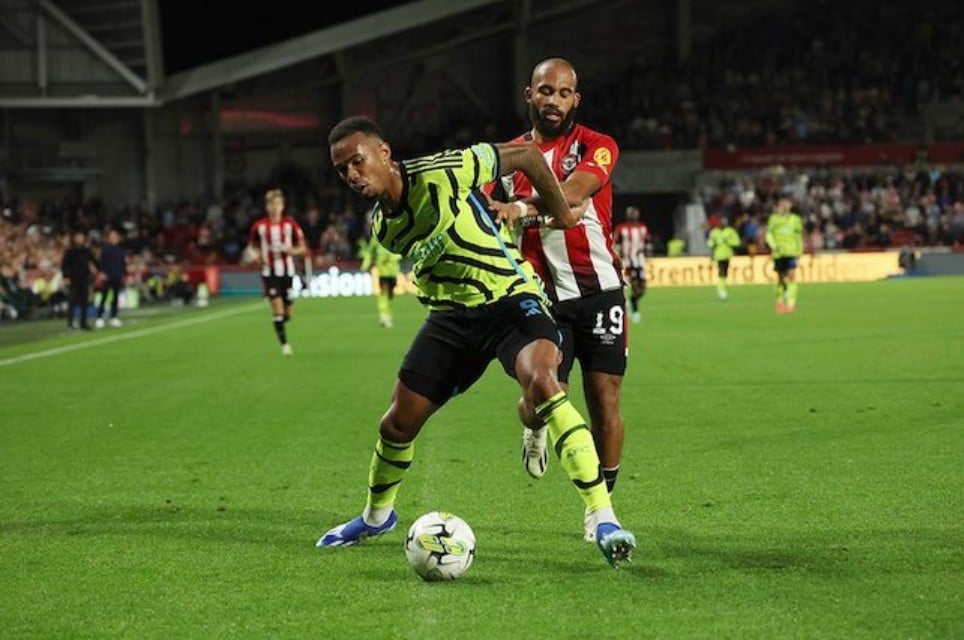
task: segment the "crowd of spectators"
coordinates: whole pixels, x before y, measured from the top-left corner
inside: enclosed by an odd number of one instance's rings
[[[582,84],[592,98],[585,102],[584,117],[618,138],[625,149],[714,148],[729,146],[765,146],[824,143],[850,144],[893,141],[906,133],[901,126],[916,117],[923,103],[964,95],[964,71],[957,46],[963,35],[959,7],[954,3],[929,2],[883,5],[862,0],[855,2],[826,1],[807,5],[791,17],[773,16],[735,30],[726,29],[707,42],[697,44],[685,64],[679,66],[668,60],[637,60],[622,68],[610,81],[593,86],[591,77]]]
[[[828,0],[795,7],[793,15],[771,14],[736,28],[725,28],[709,40],[697,42],[684,64],[676,62],[674,52],[612,63],[605,72],[579,77],[584,98],[578,119],[617,138],[622,149],[683,149],[820,144],[858,144],[892,142],[920,132],[915,124],[927,102],[964,98],[964,72],[957,44],[964,38],[960,8],[954,3],[927,0],[906,4]],[[487,139],[506,139],[517,135],[520,123],[515,118],[497,122],[465,120],[462,113],[442,128],[445,133],[419,132],[419,138],[433,143],[428,148],[449,147]],[[949,135],[964,138],[963,119]]]
[[[766,220],[780,197],[790,197],[805,223],[805,250],[810,251],[834,249],[854,250],[925,246],[944,246],[960,248],[964,243],[964,172],[906,168],[859,173],[839,172],[793,173],[777,169],[762,173],[722,177],[703,186],[702,196],[710,228],[719,217],[727,217],[739,233],[743,244],[742,251],[751,254],[765,251]]]
[[[78,203],[50,200],[39,203],[25,201],[10,203],[0,214],[0,317],[20,317],[41,309],[48,315],[57,315],[65,310],[61,264],[71,231],[81,229],[89,232],[89,242],[96,250],[106,229],[113,228],[121,232],[123,245],[129,257],[128,286],[139,290],[141,300],[166,300],[176,296],[184,269],[214,264],[248,264],[245,249],[251,224],[264,214],[262,198],[264,189],[259,185],[239,197],[227,199],[223,204],[187,201],[161,206],[151,213],[137,206],[126,206],[112,211],[99,200]],[[302,224],[315,266],[356,258],[353,248],[364,229],[363,209],[348,201],[331,201],[338,209],[323,207],[311,193],[293,192],[286,211]]]

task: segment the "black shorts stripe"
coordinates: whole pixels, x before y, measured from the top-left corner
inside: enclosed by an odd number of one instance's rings
[[[563,433],[556,442],[554,446],[557,456],[561,458],[563,445],[568,438],[574,433],[580,430],[589,430],[585,424],[579,424]]]
[[[388,490],[397,485],[401,483],[401,479],[390,483],[375,485],[369,487],[369,491],[373,493],[383,493]]]

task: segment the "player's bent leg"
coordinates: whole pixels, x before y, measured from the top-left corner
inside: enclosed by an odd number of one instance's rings
[[[523,424],[522,443],[522,460],[524,469],[529,476],[536,479],[541,478],[545,473],[548,467],[547,431],[545,425],[536,413],[535,407],[525,394],[518,401],[518,409],[520,420]],[[565,380],[572,365],[572,353],[568,351],[565,355],[561,350],[555,349],[555,378],[565,392],[568,386]],[[559,326],[558,331],[565,341],[572,342],[571,333],[566,326]]]
[[[562,466],[578,491],[586,508],[593,516],[597,534],[597,544],[609,563],[616,568],[622,560],[628,560],[635,545],[635,539],[631,533],[621,528],[612,508],[610,497],[606,489],[592,437],[584,419],[570,402],[566,393],[556,378],[558,348],[549,340],[539,339],[529,344],[520,351],[516,359],[516,376],[524,391],[526,401],[535,406],[538,417],[545,424],[551,441]]]
[[[407,387],[402,381],[397,380],[393,394],[392,403],[382,419],[369,469],[368,484],[368,497],[362,515],[329,530],[317,543],[317,547],[351,546],[367,538],[385,534],[394,529],[397,523],[394,505],[399,486],[414,457],[414,440],[427,420],[439,407],[432,401]]]

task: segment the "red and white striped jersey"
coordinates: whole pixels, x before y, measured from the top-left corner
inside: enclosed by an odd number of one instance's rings
[[[614,234],[621,258],[628,268],[645,268],[645,245],[648,238],[648,228],[642,222],[624,222],[616,226]]]
[[[564,230],[535,227],[524,228],[520,248],[525,259],[531,263],[545,284],[547,294],[553,301],[564,301],[623,287],[621,263],[612,246],[612,191],[611,176],[620,153],[613,138],[577,124],[568,134],[538,146],[560,183],[576,171],[586,171],[598,177],[603,185],[592,197],[584,216],[575,227]],[[535,195],[528,179],[520,171],[502,178],[503,187],[510,199],[526,198]],[[517,138],[513,142],[533,141],[531,132]]]
[[[295,276],[295,267],[291,250],[295,247],[304,243],[304,233],[296,221],[289,216],[283,216],[279,222],[273,224],[268,217],[261,218],[252,225],[249,237],[249,245],[259,249],[262,261],[262,277],[291,277]]]

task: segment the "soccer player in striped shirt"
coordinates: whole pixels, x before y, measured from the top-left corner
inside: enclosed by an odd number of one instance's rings
[[[305,255],[306,245],[303,231],[294,219],[284,214],[285,201],[281,189],[268,190],[265,196],[266,216],[258,220],[251,226],[247,251],[260,262],[264,294],[271,306],[273,326],[282,348],[282,355],[289,356],[293,354],[293,350],[287,339],[285,324],[290,320],[293,303],[290,297],[292,281],[295,274],[294,255]]]
[[[640,221],[640,211],[638,207],[630,206],[626,208],[626,220],[614,229],[615,247],[625,267],[625,274],[629,281],[631,294],[630,299],[630,305],[633,323],[640,323],[639,302],[646,292],[645,248],[649,234],[647,226]]]
[[[382,418],[369,471],[367,503],[361,516],[328,530],[317,546],[344,546],[390,531],[398,524],[394,504],[398,487],[413,459],[414,440],[428,419],[454,396],[467,390],[482,374],[491,360],[498,359],[505,371],[519,382],[525,400],[545,423],[557,455],[596,524],[597,545],[614,568],[635,548],[635,537],[620,526],[611,505],[589,429],[558,381],[559,332],[548,311],[532,268],[498,230],[486,208],[484,196],[477,189],[507,173],[522,171],[541,192],[546,211],[561,226],[577,222],[557,183],[534,144],[481,144],[406,161],[394,161],[390,148],[374,121],[356,116],[338,123],[329,134],[330,156],[338,175],[354,192],[377,203],[372,218],[372,233],[387,250],[412,259],[418,298],[430,311],[403,360],[389,408]]]
[[[612,174],[620,152],[614,138],[574,122],[581,97],[577,90],[577,73],[569,61],[553,57],[536,65],[525,93],[532,128],[512,142],[533,142],[556,177],[570,206],[587,203],[577,224],[564,230],[524,222],[520,249],[546,285],[563,338],[559,380],[566,386],[573,363],[578,359],[583,375],[583,388],[591,420],[592,432],[609,493],[615,488],[625,431],[619,407],[622,380],[627,362],[625,303],[621,262],[614,250],[612,232]],[[545,430],[533,406],[523,398],[518,405],[523,426],[523,462],[529,475],[538,478],[544,474],[547,461]],[[501,181],[508,198],[526,207],[503,207],[493,202],[498,219],[508,219],[510,223],[525,209],[527,218],[545,212],[544,193],[524,175],[516,171]],[[583,535],[587,541],[593,541],[594,529],[588,512]]]
[[[803,226],[801,217],[792,212],[792,201],[785,197],[779,200],[776,209],[767,220],[766,242],[770,249],[778,279],[776,287],[776,313],[793,313],[796,307],[798,288],[796,277],[797,261],[803,250]]]

